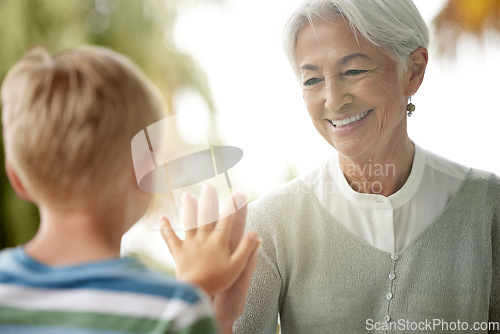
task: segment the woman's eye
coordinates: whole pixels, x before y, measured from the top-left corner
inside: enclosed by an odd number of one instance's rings
[[[345,72],[344,75],[349,76],[355,76],[368,72],[365,70],[349,70]]]
[[[309,79],[304,82],[304,86],[311,86],[316,84],[320,82],[322,80],[318,78],[312,78],[310,79]]]

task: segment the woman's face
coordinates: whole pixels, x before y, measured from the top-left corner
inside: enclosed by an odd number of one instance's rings
[[[406,102],[404,76],[398,77],[396,65],[378,48],[360,36],[356,38],[349,25],[342,19],[335,19],[331,22],[315,21],[313,29],[308,25],[304,26],[298,36],[296,50],[296,60],[300,70],[303,95],[308,111],[317,130],[325,139],[343,155],[355,159],[369,159],[394,148],[397,141],[407,139],[406,120]]]

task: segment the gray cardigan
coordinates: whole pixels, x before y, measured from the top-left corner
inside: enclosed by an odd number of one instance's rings
[[[392,254],[381,251],[354,235],[332,217],[299,178],[290,182],[258,200],[250,206],[248,228],[258,231],[264,241],[259,254],[258,266],[253,278],[244,314],[234,325],[235,333],[276,333],[277,316],[280,315],[282,333],[355,333],[374,332],[403,333],[410,329],[421,328],[410,333],[446,332],[446,328],[455,329],[447,332],[500,333],[500,330],[471,330],[475,322],[500,322],[500,178],[490,173],[470,169],[460,189],[437,219],[416,239],[398,253]],[[461,331],[466,325],[470,331]]]

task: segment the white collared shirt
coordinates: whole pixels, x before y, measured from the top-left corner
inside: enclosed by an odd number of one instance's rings
[[[301,178],[304,183],[311,188],[314,194],[326,209],[343,225],[350,231],[376,248],[389,253],[394,253],[401,250],[420,235],[441,213],[451,198],[455,195],[465,178],[468,168],[426,151],[415,144],[415,152],[411,172],[404,186],[394,194],[387,197],[381,195],[361,193],[354,191],[345,178],[336,156],[326,162],[315,170]],[[365,167],[372,168],[369,173],[395,173],[394,166],[375,166]],[[375,183],[373,191],[380,192]]]

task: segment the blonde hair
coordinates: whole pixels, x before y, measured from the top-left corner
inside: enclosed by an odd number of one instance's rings
[[[131,140],[136,133],[164,116],[164,107],[159,92],[138,68],[126,57],[106,48],[86,46],[66,51],[54,56],[41,47],[30,50],[9,72],[2,86],[2,101],[4,136],[6,156],[34,200],[66,205],[98,201],[117,194],[120,190],[120,178],[132,176]]]

